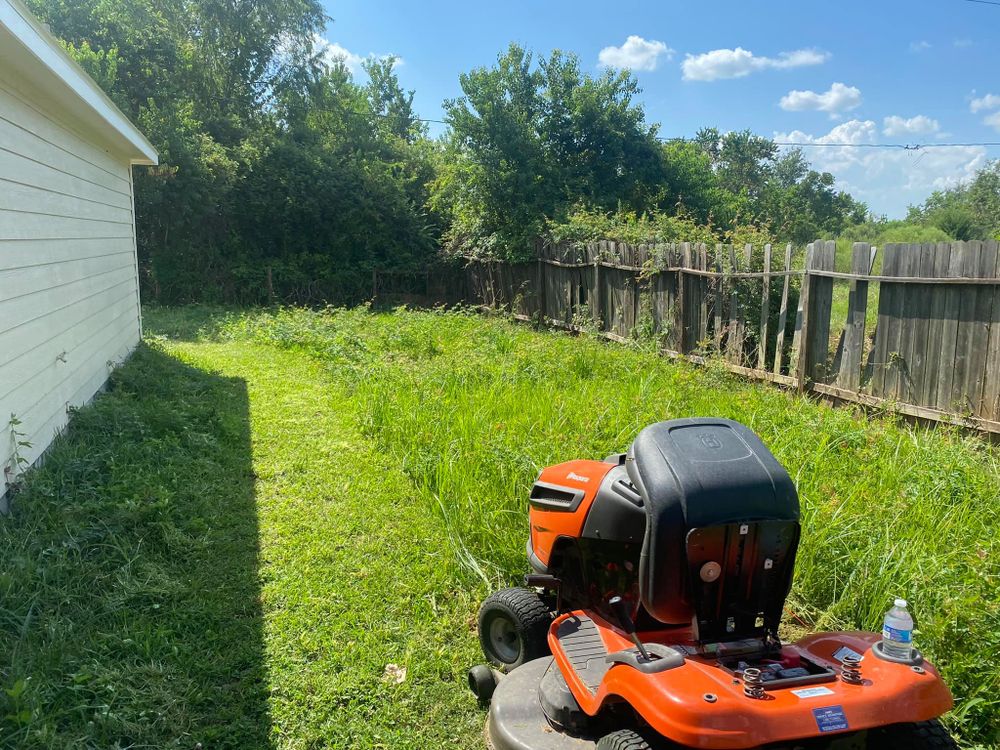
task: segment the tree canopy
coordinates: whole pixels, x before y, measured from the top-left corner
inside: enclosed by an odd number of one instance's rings
[[[444,104],[447,131],[433,139],[414,109],[414,92],[402,88],[394,58],[368,59],[358,80],[343,63],[329,62],[316,42],[329,21],[319,0],[132,0],[27,0],[67,48],[159,149],[161,165],[136,170],[137,239],[145,294],[161,301],[350,303],[368,296],[372,269],[423,270],[445,247],[455,252],[524,258],[538,236],[588,237],[597,232],[703,240],[751,236],[798,242],[842,234],[870,218],[866,206],[836,188],[833,175],[812,169],[801,151],[781,149],[772,141],[747,131],[725,133],[707,126],[690,139],[661,139],[658,125],[647,121],[636,78],[627,71],[586,72],[575,55],[557,51],[542,57],[513,44],[493,64],[460,75],[461,96]],[[1000,173],[994,164],[970,184],[935,194],[912,212],[911,222],[957,238],[999,231]]]
[[[1000,161],[992,161],[978,171],[972,180],[949,189],[932,193],[921,206],[910,207],[908,219],[935,226],[956,239],[965,240],[995,238],[1000,239]]]

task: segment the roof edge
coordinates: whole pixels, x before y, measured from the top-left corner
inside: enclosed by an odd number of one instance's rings
[[[71,89],[80,99],[115,131],[131,148],[131,164],[158,164],[158,153],[152,144],[84,70],[63,48],[47,27],[40,22],[20,0],[0,0],[0,25],[6,26],[49,71]]]

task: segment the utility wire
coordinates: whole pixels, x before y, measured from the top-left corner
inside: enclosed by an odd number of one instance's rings
[[[774,145],[784,147],[825,147],[846,148],[895,149],[911,151],[933,148],[966,147],[980,146],[987,147],[993,147],[1000,146],[1000,141],[994,142],[933,143],[917,143],[913,144],[891,143],[858,143],[836,142],[803,142],[773,141]],[[697,143],[694,139],[682,137],[665,137],[657,139],[663,142]]]
[[[967,2],[972,2],[989,5],[1000,6],[1000,2],[996,2],[995,0],[964,0]]]
[[[906,144],[900,143],[858,143],[836,142],[805,142],[773,141],[774,145],[781,147],[826,147],[847,148],[894,149],[916,151],[932,148],[967,147],[1000,147],[1000,141],[991,142],[925,143]],[[313,105],[310,109],[336,114],[344,113],[362,116],[372,116],[387,119],[393,118],[393,115],[371,111],[364,112],[350,109],[337,109],[322,107],[317,107]],[[658,137],[657,141],[666,142],[697,143],[695,139],[684,137]],[[451,124],[438,119],[411,117],[413,121],[446,125]],[[1000,1],[991,4],[1000,5]],[[976,0],[975,1],[986,2],[986,0]]]

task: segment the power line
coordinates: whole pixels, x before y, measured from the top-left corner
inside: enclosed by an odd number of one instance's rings
[[[836,142],[807,142],[773,141],[774,145],[781,147],[824,147],[847,148],[892,149],[915,151],[932,148],[967,147],[1000,147],[1000,142],[924,143],[907,144],[899,143],[858,143]],[[344,113],[362,116],[371,116],[386,119],[394,119],[395,115],[372,111],[366,112],[343,108],[331,108],[311,105],[309,109],[334,114]],[[696,139],[680,136],[674,137],[658,137],[657,141],[665,142],[697,143]],[[447,121],[429,118],[409,117],[413,121],[449,125]],[[1000,5],[1000,1],[992,4]],[[977,0],[983,2],[987,0]]]
[[[773,141],[774,145],[784,147],[818,147],[884,149],[893,149],[911,151],[916,151],[933,148],[968,147],[995,147],[1000,146],[1000,141],[994,142],[931,143],[917,143],[913,144],[893,143],[859,143],[837,142],[805,142]],[[658,139],[664,142],[697,143],[694,139],[682,137],[664,137]]]
[[[989,5],[1000,6],[1000,2],[996,2],[995,0],[964,0],[967,2],[972,2]]]
[[[975,142],[953,143],[929,143],[907,144],[869,144],[847,143],[823,143],[779,142],[775,141],[775,145],[782,146],[807,147],[830,147],[853,148],[892,149],[898,149],[912,151],[934,148],[973,147],[993,147],[1000,146],[1000,142]]]

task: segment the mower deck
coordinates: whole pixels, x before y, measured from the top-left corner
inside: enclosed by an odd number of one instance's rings
[[[555,668],[552,657],[544,657],[527,663],[502,678],[497,686],[492,698],[486,728],[486,739],[489,750],[595,750],[597,738],[575,737],[558,730],[549,723],[541,706],[539,690],[543,678],[548,670]]]

